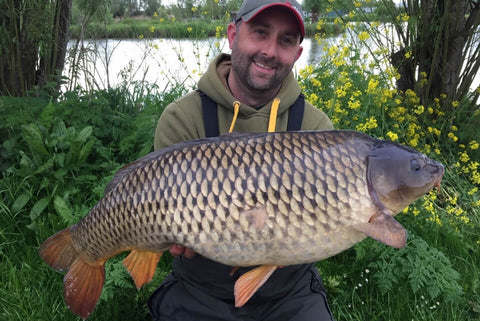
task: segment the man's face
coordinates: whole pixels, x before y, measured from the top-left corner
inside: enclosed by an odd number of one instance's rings
[[[299,57],[302,51],[300,44],[300,31],[296,18],[284,8],[278,7],[272,7],[264,11],[248,22],[243,22],[238,29],[233,24],[229,25],[228,36],[230,47],[232,51],[232,69],[238,81],[242,83],[244,88],[255,91],[261,91],[279,88],[282,82],[292,69],[295,62]]]

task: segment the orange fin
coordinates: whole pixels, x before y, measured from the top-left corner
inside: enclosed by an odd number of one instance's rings
[[[233,267],[232,270],[231,270],[229,275],[232,276],[234,273],[240,269],[240,267]]]
[[[397,221],[389,215],[384,213],[380,213],[379,215],[374,215],[368,223],[364,223],[353,226],[354,228],[368,236],[381,242],[387,245],[397,248],[402,248],[406,246],[407,236],[407,232],[403,226]]]
[[[278,267],[275,265],[262,265],[242,275],[236,282],[234,287],[235,303],[235,307],[242,307],[254,294],[268,279],[271,275]]]
[[[134,281],[138,290],[140,288],[145,284],[152,280],[156,270],[157,264],[162,255],[162,252],[156,252],[141,250],[132,250],[123,262],[124,266],[130,274]]]
[[[78,253],[73,246],[71,236],[71,226],[55,234],[46,240],[40,247],[38,252],[40,256],[44,261],[47,264],[54,269],[58,271],[68,270],[71,265],[75,260],[78,256]]]
[[[105,276],[104,261],[99,262],[92,264],[87,263],[85,260],[80,257],[74,261],[64,279],[64,296],[66,304],[71,311],[84,319],[88,318],[94,309],[99,298],[104,284]]]

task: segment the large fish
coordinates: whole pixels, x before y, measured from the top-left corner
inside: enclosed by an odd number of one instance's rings
[[[80,222],[52,236],[41,245],[38,253],[46,263],[56,270],[69,270],[64,279],[64,295],[67,306],[78,315],[86,319],[93,310],[103,287],[105,261],[123,251],[131,251],[123,263],[139,288],[151,280],[161,254],[173,244],[181,244],[210,259],[235,267],[261,265],[240,277],[235,284],[236,307],[242,306],[278,267],[321,260],[347,249],[368,236],[399,249],[406,245],[406,230],[392,217],[435,186],[439,187],[444,171],[441,164],[416,151],[396,143],[380,140],[356,131],[324,131],[247,134],[234,134],[182,143],[151,153],[119,170],[106,189],[105,195]]]

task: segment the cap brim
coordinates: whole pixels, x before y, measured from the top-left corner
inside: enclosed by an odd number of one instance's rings
[[[287,3],[273,3],[271,4],[267,4],[264,6],[258,8],[249,13],[243,15],[242,18],[245,22],[248,22],[266,9],[276,6],[278,6],[283,7],[288,9],[293,13],[297,20],[298,24],[300,28],[302,39],[305,37],[305,29],[303,19],[301,15],[294,7]]]

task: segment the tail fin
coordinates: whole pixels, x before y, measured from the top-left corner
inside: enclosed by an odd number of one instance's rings
[[[88,318],[94,309],[99,298],[105,281],[105,272],[104,263],[92,265],[79,257],[72,265],[69,271],[64,278],[64,294],[65,302],[70,310],[84,319]]]
[[[47,264],[54,269],[58,271],[64,271],[69,269],[72,264],[78,256],[77,250],[73,246],[71,236],[71,226],[55,234],[46,240],[40,247],[38,252],[40,256],[44,261]]]
[[[57,233],[49,238],[40,246],[39,253],[40,257],[51,267],[56,270],[69,270],[64,279],[64,297],[67,305],[71,311],[85,319],[89,316],[94,309],[99,298],[104,284],[105,277],[104,260],[100,260],[92,263],[85,260],[73,246],[71,235],[71,226]]]

